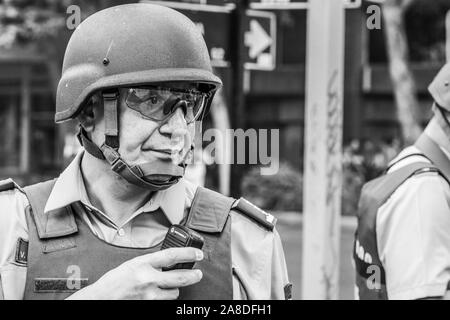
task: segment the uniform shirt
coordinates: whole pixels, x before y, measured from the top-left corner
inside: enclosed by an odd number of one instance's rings
[[[441,297],[446,295],[447,286],[450,280],[450,188],[448,182],[440,175],[434,172],[418,174],[406,180],[378,210],[376,225],[378,252],[381,261],[385,270],[388,299],[416,299],[430,297]],[[421,161],[429,162],[425,157],[412,155],[421,151],[412,146],[402,151],[393,163],[407,155],[411,155],[390,168],[389,173],[411,163]],[[438,142],[447,139],[439,129],[432,124],[427,133],[432,139]],[[442,150],[449,156],[448,152],[441,146]]]
[[[77,201],[81,201],[87,209],[82,218],[98,238],[115,245],[131,247],[148,247],[158,244],[164,237],[168,229],[167,220],[172,224],[178,224],[190,208],[197,187],[183,179],[177,184],[166,190],[156,192],[149,201],[124,221],[114,221],[91,204],[87,195],[80,167],[80,162],[85,151],[81,150],[72,162],[62,173],[56,181],[45,207],[45,212],[60,208]],[[233,277],[233,299],[285,299],[284,287],[289,283],[282,244],[277,230],[270,232],[250,220],[242,214],[231,212],[231,249],[232,265],[235,270]],[[0,299],[23,299],[25,286],[27,267],[15,263],[16,246],[19,238],[28,241],[28,230],[25,215],[25,208],[29,205],[26,197],[20,190],[16,189],[0,193]]]

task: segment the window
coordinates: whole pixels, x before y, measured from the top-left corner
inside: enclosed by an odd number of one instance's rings
[[[12,177],[23,183],[28,183],[52,176],[55,171],[60,169],[58,153],[58,133],[54,121],[54,96],[50,86],[45,63],[28,63],[24,61],[19,63],[1,62],[2,73],[0,77],[0,179]]]
[[[20,131],[16,129],[20,127],[20,98],[17,93],[4,93],[0,85],[0,166],[4,171],[12,173],[19,170],[20,162]]]

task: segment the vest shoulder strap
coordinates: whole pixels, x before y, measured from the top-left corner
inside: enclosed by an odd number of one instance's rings
[[[409,178],[415,175],[427,172],[439,172],[438,168],[432,164],[425,162],[416,162],[405,166],[395,171],[386,174],[365,184],[362,189],[358,207],[358,226],[355,234],[355,238],[353,256],[357,273],[357,283],[359,290],[359,295],[361,299],[387,299],[387,294],[385,286],[386,282],[384,269],[378,253],[376,229],[376,218],[379,209],[395,191],[395,190]],[[372,276],[374,265],[379,267],[380,272],[378,285],[373,288],[369,289],[366,284],[366,280]]]
[[[270,231],[273,231],[277,219],[272,215],[262,210],[244,198],[241,197],[236,203],[233,209],[242,214],[248,217],[255,222]]]
[[[431,171],[434,172],[440,173],[440,170],[433,164],[425,162],[415,162],[388,173],[365,184],[363,187],[361,194],[377,200],[378,204],[382,204],[394,191],[410,177],[414,175]]]
[[[383,204],[395,191],[403,183],[411,176],[427,172],[439,172],[439,170],[432,164],[424,162],[417,162],[405,166],[397,170],[370,181],[363,186],[358,206],[358,230],[361,236],[368,234],[371,234],[371,238],[375,235],[376,225],[376,217],[378,210]]]
[[[23,189],[16,183],[10,178],[0,181],[0,192],[7,191],[11,190],[15,188],[23,192]]]
[[[203,187],[198,187],[195,194],[189,213],[187,217],[186,226],[192,229],[203,232],[212,233],[221,233],[224,227],[235,199],[230,197],[225,196],[219,193]]]
[[[45,205],[53,188],[54,184],[56,180],[50,180],[48,181],[39,183],[25,187],[24,191],[30,203],[33,218],[37,228],[39,238],[44,239],[64,236],[72,234],[78,231],[74,216],[70,206],[65,207],[45,213],[44,212]]]

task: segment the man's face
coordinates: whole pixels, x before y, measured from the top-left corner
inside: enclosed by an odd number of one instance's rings
[[[186,157],[191,149],[193,142],[195,131],[195,122],[188,124],[184,115],[183,108],[178,108],[163,122],[154,121],[143,116],[138,112],[128,107],[126,101],[128,89],[120,89],[120,109],[119,137],[120,145],[119,152],[124,160],[131,166],[154,161],[171,161],[178,166]],[[178,89],[195,89],[194,85],[187,83],[165,83],[163,86]],[[104,131],[104,121],[102,118],[100,126]]]

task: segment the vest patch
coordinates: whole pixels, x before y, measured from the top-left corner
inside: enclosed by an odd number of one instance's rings
[[[52,239],[46,241],[44,245],[43,250],[44,253],[48,253],[63,250],[72,248],[76,247],[76,245],[75,241],[71,236],[70,238]]]
[[[28,242],[21,238],[20,237],[17,241],[16,247],[15,258],[15,262],[20,265],[23,266],[27,266],[28,256]]]
[[[88,285],[88,278],[36,278],[34,281],[34,292],[38,293],[53,292],[74,292],[80,290]]]

